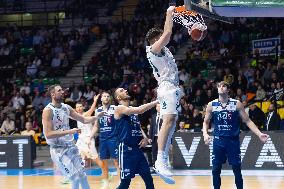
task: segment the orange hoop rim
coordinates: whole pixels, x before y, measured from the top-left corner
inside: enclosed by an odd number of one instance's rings
[[[185,5],[181,6],[179,6],[175,7],[175,13],[186,15],[193,16],[197,16],[198,13],[190,10],[186,10]]]

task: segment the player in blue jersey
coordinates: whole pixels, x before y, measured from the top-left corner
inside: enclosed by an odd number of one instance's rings
[[[120,88],[115,90],[114,96],[119,104],[115,110],[114,116],[116,123],[116,128],[119,145],[119,164],[121,173],[120,176],[121,180],[120,184],[117,189],[128,189],[132,178],[134,178],[136,173],[140,175],[144,181],[147,189],[154,189],[153,179],[151,175],[149,166],[145,157],[140,147],[145,147],[148,143],[149,139],[147,138],[145,134],[142,130],[138,118],[137,114],[141,114],[150,109],[154,107],[159,102],[156,101],[142,105],[138,107],[129,107],[130,99],[127,90]]]
[[[241,171],[241,167],[240,144],[239,140],[240,128],[240,119],[258,136],[261,141],[265,143],[269,136],[261,132],[257,127],[250,119],[244,109],[243,105],[240,101],[230,98],[229,97],[229,84],[222,80],[217,86],[218,90],[219,98],[209,102],[206,109],[206,113],[203,124],[203,134],[205,143],[208,144],[210,143],[212,139],[207,132],[209,127],[209,123],[211,118],[214,126],[213,155],[213,169],[212,167],[213,183],[214,189],[220,189],[221,183],[221,178],[220,176],[222,165],[228,159],[229,164],[232,166],[233,172],[235,176],[235,182],[237,189],[243,189],[243,181]]]
[[[120,174],[118,163],[118,155],[117,136],[115,132],[114,116],[114,112],[115,106],[111,104],[111,97],[109,93],[107,92],[103,92],[101,96],[102,106],[98,108],[97,108],[95,116],[101,112],[106,112],[106,114],[97,121],[94,126],[91,134],[91,138],[93,138],[97,131],[99,130],[99,138],[100,142],[99,147],[99,152],[100,158],[102,161],[102,180],[103,184],[102,189],[108,189],[109,187],[108,164],[108,159],[113,159],[115,167],[117,168],[117,172],[119,176],[119,172]]]

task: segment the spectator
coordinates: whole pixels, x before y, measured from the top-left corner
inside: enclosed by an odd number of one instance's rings
[[[261,100],[264,100],[266,96],[266,92],[265,91],[260,84],[259,86],[258,84],[258,90],[257,88],[255,100],[259,100],[257,101]]]
[[[52,68],[56,69],[60,67],[61,65],[61,60],[59,59],[59,55],[54,55],[56,56],[52,59],[51,66]]]
[[[194,132],[201,132],[203,120],[202,115],[198,109],[196,108],[194,108],[192,117],[190,118],[190,122],[189,122],[192,129],[193,127]]]
[[[36,64],[34,62],[30,62],[27,67],[26,69],[26,73],[28,77],[29,76],[32,78],[34,78],[36,75],[38,71]]]
[[[25,104],[24,98],[21,97],[19,92],[17,91],[14,96],[13,96],[11,100],[13,105],[14,110],[15,109],[18,109],[24,106]]]
[[[0,129],[0,133],[4,134],[9,135],[13,134],[15,131],[15,122],[12,120],[11,119],[9,115],[5,115],[4,117],[7,117],[4,120]]]
[[[248,100],[247,99],[246,95],[242,93],[244,92],[241,90],[243,89],[239,88],[238,87],[236,96],[239,97],[241,102]]]
[[[21,86],[20,91],[23,91],[24,90],[26,95],[29,95],[31,91],[30,84],[29,82],[25,81],[23,85]]]
[[[254,125],[257,125],[260,130],[262,130],[265,122],[265,114],[260,110],[262,109],[258,108],[255,104],[253,104],[249,106],[249,116],[251,120],[256,124]]]
[[[34,139],[35,135],[35,131],[33,130],[32,129],[32,123],[28,121],[25,124],[25,126],[26,130],[22,131],[21,134],[23,136],[31,136],[32,138],[31,142],[32,146],[31,145],[32,151],[32,160],[35,160],[36,158],[36,145]]]
[[[94,95],[95,97],[95,94],[90,85],[87,85],[86,90],[83,95],[83,97],[90,103],[91,100],[92,102]]]
[[[269,110],[266,116],[266,120],[264,129],[265,131],[278,130],[280,129],[280,125],[281,119],[278,113],[277,114],[277,109],[276,109],[274,104],[272,104],[274,103],[270,104],[268,110]]]
[[[82,93],[79,89],[78,86],[75,86],[72,92],[71,91],[70,99],[74,102],[78,102],[80,99],[82,95]]]
[[[32,130],[32,123],[30,122],[26,122],[25,126],[26,130],[22,131],[21,134],[21,135],[26,136],[30,136],[34,137],[35,136],[35,132],[36,131]]]
[[[177,132],[188,132],[188,129],[185,128],[185,122],[184,121],[180,121],[179,124],[179,128]]]
[[[42,96],[41,96],[39,91],[37,89],[35,92],[35,97],[34,95],[32,102],[32,106],[36,109],[34,110],[38,110],[39,109],[39,105],[44,103],[43,100]]]

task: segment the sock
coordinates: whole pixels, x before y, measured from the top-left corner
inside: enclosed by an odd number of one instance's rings
[[[157,156],[157,161],[160,162],[164,160],[165,152],[166,151],[158,151]]]

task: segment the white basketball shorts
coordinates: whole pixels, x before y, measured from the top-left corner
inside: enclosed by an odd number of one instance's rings
[[[180,100],[182,96],[182,93],[180,88],[169,82],[165,81],[159,85],[159,86],[157,90],[157,97],[159,101],[160,105],[160,113],[161,115],[168,114],[178,114],[178,111],[179,113],[181,109],[180,104]]]

